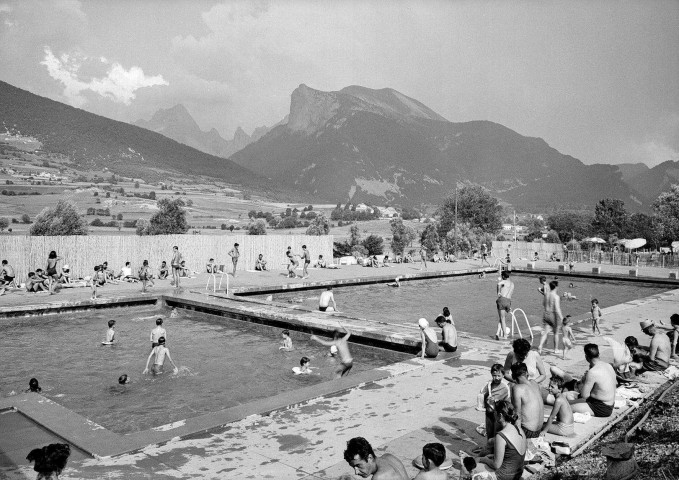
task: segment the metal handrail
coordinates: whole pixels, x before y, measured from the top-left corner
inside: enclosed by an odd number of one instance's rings
[[[525,320],[531,339],[531,345],[534,339],[534,335],[532,329],[525,313],[521,308],[517,308],[510,312],[512,320],[511,332],[512,338],[514,335],[514,327],[515,325],[520,338],[523,338],[516,315],[516,312],[521,312]]]

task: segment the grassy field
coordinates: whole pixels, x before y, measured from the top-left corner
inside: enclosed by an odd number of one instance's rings
[[[235,185],[197,179],[182,184],[173,183],[170,190],[161,190],[161,184],[152,185],[133,179],[119,179],[114,185],[110,182],[93,183],[100,179],[110,179],[111,172],[80,170],[65,157],[40,153],[40,142],[2,137],[0,141],[0,189],[15,195],[0,195],[0,216],[9,219],[11,231],[2,234],[24,235],[28,233],[31,224],[21,223],[21,216],[27,214],[32,221],[45,208],[54,205],[58,200],[65,199],[73,202],[83,214],[89,208],[109,210],[110,216],[86,215],[88,224],[98,217],[104,223],[115,220],[120,224],[119,228],[90,226],[90,235],[135,235],[135,229],[121,226],[124,221],[148,220],[156,210],[156,201],[127,195],[155,193],[157,200],[163,198],[180,198],[187,203],[188,222],[191,226],[189,233],[199,232],[204,235],[230,235],[240,233],[251,222],[247,215],[251,210],[280,214],[287,208],[304,208],[307,204],[277,202],[255,195],[246,195]],[[358,222],[362,238],[372,234],[382,236],[388,245],[391,233],[388,219]],[[339,227],[333,222],[331,233],[338,241],[349,237],[349,225]],[[268,229],[269,234],[305,234],[306,228]],[[329,218],[334,204],[314,205],[314,212],[324,214]],[[57,181],[37,177],[43,172],[65,178]],[[417,231],[421,231],[425,225],[418,222],[406,221]],[[111,191],[106,191],[103,187],[122,188],[126,195]],[[220,229],[222,224],[234,227],[234,232]],[[117,219],[122,214],[122,221]]]

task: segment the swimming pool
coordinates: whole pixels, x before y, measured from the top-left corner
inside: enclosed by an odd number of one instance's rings
[[[418,318],[424,317],[435,327],[433,320],[440,314],[444,305],[449,307],[458,330],[472,334],[487,337],[495,332],[497,325],[496,292],[497,274],[480,279],[476,276],[453,277],[425,280],[402,281],[399,289],[382,284],[363,286],[339,287],[333,289],[338,308],[344,314],[374,321],[399,324],[411,324],[416,327]],[[606,307],[645,297],[670,290],[677,287],[669,284],[667,286],[637,282],[590,279],[563,275],[558,277],[560,293],[569,292],[578,299],[574,300],[561,299],[562,314],[576,316],[590,312],[592,298],[597,298],[602,309]],[[531,325],[542,325],[542,296],[537,290],[539,286],[538,275],[514,274],[510,276],[516,285],[512,299],[512,309],[519,308],[524,310]],[[273,301],[300,304],[312,309],[317,309],[320,290],[278,293],[273,295]],[[525,325],[520,316],[521,328]],[[263,294],[260,299],[267,298]]]
[[[8,319],[0,322],[0,357],[4,370],[0,383],[0,395],[26,390],[30,377],[38,377],[45,396],[116,433],[128,433],[144,430],[327,381],[333,378],[336,359],[327,356],[329,348],[310,341],[308,335],[290,330],[296,351],[290,352],[278,351],[281,329],[181,309],[179,318],[168,318],[167,311],[138,307],[76,314]],[[167,347],[180,370],[178,375],[164,374],[156,377],[142,374],[150,349],[149,335],[157,317],[162,317],[168,334]],[[351,344],[355,361],[354,372],[368,370],[412,357],[398,352]],[[292,371],[302,356],[309,356],[316,374],[295,376]],[[115,319],[117,346],[102,346],[109,319]],[[119,386],[116,379],[124,373],[131,377],[132,384]],[[167,373],[172,371],[166,359]]]

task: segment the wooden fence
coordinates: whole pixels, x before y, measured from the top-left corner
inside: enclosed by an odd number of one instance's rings
[[[294,253],[300,253],[305,243],[314,262],[320,254],[330,261],[333,257],[333,236],[279,235],[251,236],[247,235],[213,236],[191,235],[126,236],[63,236],[53,237],[0,235],[0,259],[5,259],[14,267],[17,281],[24,282],[29,271],[46,267],[48,254],[53,250],[62,258],[58,266],[69,265],[73,279],[92,274],[94,266],[107,261],[110,268],[118,272],[127,261],[131,262],[134,273],[146,259],[155,275],[163,259],[170,265],[174,245],[178,246],[189,268],[202,273],[209,259],[214,258],[216,264],[224,264],[229,272],[232,268],[231,258],[227,255],[235,243],[239,243],[240,259],[237,266],[238,270],[253,269],[258,254],[263,254],[271,271],[287,269],[286,249],[290,245]]]

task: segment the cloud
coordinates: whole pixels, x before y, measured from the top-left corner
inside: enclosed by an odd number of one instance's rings
[[[64,95],[72,105],[80,107],[87,102],[84,92],[92,92],[115,102],[129,105],[135,97],[135,92],[140,88],[156,86],[169,85],[162,75],[146,76],[140,67],[133,66],[126,70],[121,64],[113,62],[102,77],[91,77],[87,80],[82,79],[81,71],[84,63],[92,63],[91,59],[77,52],[69,54],[65,53],[58,57],[54,55],[49,47],[44,47],[45,57],[40,64],[45,66],[50,76],[64,85]],[[108,63],[103,57],[92,61],[104,64]]]

